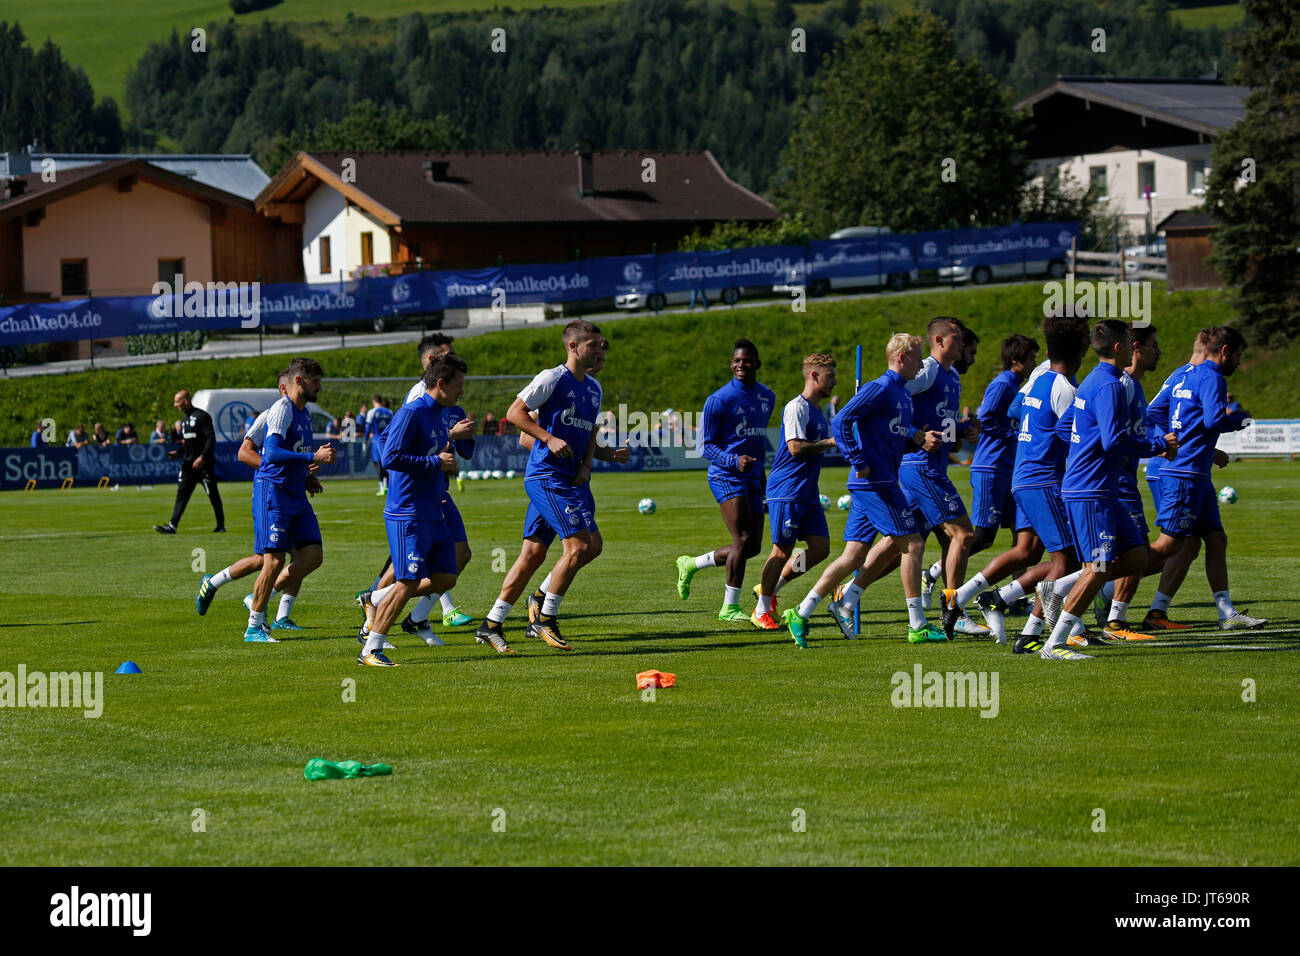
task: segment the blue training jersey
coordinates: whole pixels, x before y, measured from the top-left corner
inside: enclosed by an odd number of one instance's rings
[[[1078,386],[1072,377],[1052,370],[1048,361],[1039,365],[1014,398],[1008,410],[1008,417],[1016,431],[1016,448],[1012,484],[1012,491],[1037,487],[1060,487],[1065,470],[1069,444],[1056,433],[1057,423],[1072,405]]]
[[[824,453],[817,453],[805,458],[795,458],[789,451],[788,440],[795,439],[811,442],[821,441],[829,437],[829,426],[821,410],[800,394],[790,401],[783,409],[780,442],[767,483],[766,496],[767,501],[817,501],[819,497],[819,479]]]
[[[1070,443],[1061,495],[1068,499],[1099,499],[1117,496],[1120,489],[1118,476],[1128,455],[1144,457],[1164,451],[1164,442],[1137,438],[1130,434],[1131,379],[1125,384],[1126,374],[1112,363],[1102,362],[1085,379],[1076,393],[1072,407],[1056,424],[1057,435],[1067,436]]]
[[[383,445],[383,466],[391,472],[384,514],[389,518],[412,518],[439,523],[443,522],[442,503],[445,497],[446,484],[439,454],[450,442],[443,407],[428,393],[422,399],[403,405],[393,417],[386,430]]]
[[[1161,436],[1169,432],[1170,397],[1176,383],[1181,381],[1195,365],[1186,363],[1173,371],[1166,379],[1161,388],[1147,408],[1147,425],[1149,433]],[[1155,456],[1147,462],[1146,476],[1148,480],[1157,480],[1167,460]]]
[[[366,426],[365,437],[375,439],[382,435],[394,416],[394,412],[389,408],[382,406],[375,406],[368,415]]]
[[[453,441],[452,446],[455,453],[465,460],[472,458],[475,448],[475,440],[471,438],[466,438]],[[469,416],[460,405],[445,406],[444,417],[449,430],[462,420]],[[427,394],[427,389],[422,380],[418,380],[410,389],[403,403],[404,405],[420,399]]]
[[[1017,445],[1017,431],[1015,423],[1008,417],[1008,410],[1021,385],[1020,379],[1011,370],[1004,370],[988,385],[977,413],[981,429],[969,470],[1011,474],[1015,464]]]
[[[283,396],[267,410],[266,431],[262,441],[262,458],[256,477],[276,486],[278,490],[303,495],[309,466],[313,460],[313,435],[311,417],[307,410],[297,408],[288,396]]]
[[[1167,426],[1178,437],[1179,447],[1174,459],[1163,466],[1161,474],[1183,478],[1208,478],[1212,469],[1215,448],[1219,434],[1243,429],[1248,421],[1242,414],[1227,411],[1226,379],[1218,362],[1208,359],[1190,370],[1172,387],[1168,401],[1172,408]]]
[[[557,480],[571,485],[594,433],[601,409],[602,389],[595,377],[587,374],[581,381],[563,364],[540,372],[518,395],[529,410],[539,412],[538,423],[548,433],[565,441],[573,451],[570,457],[561,459],[551,453],[545,442],[535,441],[526,466],[525,480]]]
[[[1136,439],[1145,440],[1148,434],[1146,413],[1147,407],[1144,390],[1140,382],[1124,371],[1122,379],[1129,394],[1129,434]],[[1122,494],[1131,497],[1140,495],[1137,483],[1137,472],[1141,459],[1139,455],[1128,455],[1118,473],[1119,488]]]
[[[898,484],[898,469],[905,449],[911,444],[910,437],[917,430],[913,425],[913,401],[905,386],[906,382],[899,373],[890,369],[878,378],[865,384],[832,420],[832,432],[838,447],[851,465],[847,485],[851,491]],[[858,479],[855,473],[864,466],[871,469],[866,479]]]
[[[761,481],[766,457],[766,430],[775,402],[775,392],[760,383],[746,386],[735,377],[709,397],[704,404],[697,430],[697,451],[710,462],[708,475],[737,477],[747,481]],[[740,472],[735,463],[740,455],[747,455],[757,459],[747,472]]]
[[[960,376],[954,368],[946,369],[931,355],[926,358],[917,377],[905,385],[913,400],[912,431],[921,429],[938,431],[945,434],[954,434],[947,426],[952,423],[958,438],[966,432],[966,426],[956,424],[960,406]],[[917,448],[903,455],[902,466],[923,467],[930,474],[946,476],[949,457],[954,442],[944,440],[931,453]]]

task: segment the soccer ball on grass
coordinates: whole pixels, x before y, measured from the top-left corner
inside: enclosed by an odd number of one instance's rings
[[[638,510],[641,514],[648,515],[655,513],[656,509],[656,502],[650,498],[642,498],[638,504]]]
[[[1231,486],[1224,486],[1218,493],[1218,498],[1221,503],[1226,504],[1236,503],[1238,500],[1238,494],[1235,488]]]

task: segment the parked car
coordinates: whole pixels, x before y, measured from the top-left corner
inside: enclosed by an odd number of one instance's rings
[[[985,284],[995,278],[1016,278],[1028,275],[1047,275],[1054,280],[1066,276],[1067,264],[1063,257],[1040,260],[1019,261],[999,263],[978,263],[978,257],[955,258],[951,265],[938,268],[939,280],[954,282],[970,281],[978,285]]]
[[[913,268],[892,271],[876,269],[853,274],[815,277],[805,284],[809,295],[815,297],[824,296],[835,290],[862,288],[887,287],[894,291],[903,291],[919,277],[919,269]],[[891,236],[893,231],[888,227],[856,226],[837,230],[828,237],[833,241],[856,240],[873,240]],[[772,291],[782,296],[804,288],[806,279],[797,269],[792,268],[785,281],[774,285]],[[910,250],[906,257],[900,257],[900,265],[911,258]],[[835,264],[833,256],[829,264]]]
[[[258,389],[202,389],[194,393],[192,401],[195,406],[204,410],[211,416],[217,441],[238,441],[242,436],[246,419],[250,416],[255,416],[273,404],[280,398],[279,390],[274,388]],[[324,439],[327,426],[333,421],[333,416],[314,402],[308,402],[307,409],[311,417],[314,437]]]
[[[646,308],[657,311],[669,305],[686,305],[690,303],[692,294],[690,290],[682,291],[644,293],[640,292],[633,292],[617,295],[614,300],[615,308],[632,310]],[[741,298],[742,292],[739,287],[730,286],[719,289],[709,289],[706,293],[710,305],[719,302],[726,305],[733,305]]]

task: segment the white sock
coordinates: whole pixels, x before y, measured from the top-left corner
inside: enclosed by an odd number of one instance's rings
[[[1025,596],[1025,591],[1022,585],[1017,581],[1012,581],[1011,583],[999,589],[998,594],[1005,603],[1009,605],[1019,600]]]
[[[381,588],[372,590],[370,597],[371,604],[377,608],[384,598],[395,586],[395,584]]]
[[[1114,600],[1113,599],[1115,587],[1115,582],[1112,580],[1107,580],[1103,585],[1100,592],[1103,598],[1108,601]]]
[[[716,566],[715,553],[712,551],[694,558],[696,570]]]
[[[416,604],[409,614],[411,621],[418,623],[423,623],[427,621],[432,610],[434,604],[437,600],[437,596],[433,594],[429,594],[420,597]]]
[[[926,624],[926,620],[922,606],[922,600],[919,596],[915,598],[906,598],[906,604],[909,621],[909,626],[914,629],[924,628]]]
[[[1108,622],[1113,621],[1126,622],[1129,603],[1111,600]]]
[[[802,617],[809,620],[822,600],[822,596],[813,591],[809,591],[807,595],[798,606],[797,613]]]
[[[233,580],[228,567],[218,572],[217,574],[213,575],[209,583],[212,588],[219,588]]]
[[[771,597],[760,593],[755,611],[755,615],[759,617],[766,613],[770,613]]]
[[[988,587],[988,582],[981,573],[979,573],[958,589],[956,598],[958,606],[965,607],[975,596]]]
[[[262,612],[250,612],[248,620],[248,627],[259,626],[265,623],[266,615],[264,611]]]
[[[1026,636],[1035,636],[1040,635],[1044,625],[1044,619],[1031,613],[1021,633]]]
[[[1049,648],[1064,646],[1075,625],[1080,619],[1066,611],[1062,611],[1046,645]]]
[[[1225,620],[1234,616],[1237,612],[1230,598],[1230,592],[1226,590],[1214,592],[1213,596],[1218,609],[1220,620]]]
[[[1054,581],[1054,593],[1058,596],[1064,597],[1068,594],[1083,572],[1079,570]]]
[[[1167,612],[1169,606],[1172,600],[1171,596],[1163,594],[1157,590],[1151,604],[1150,610],[1153,612]]]
[[[856,579],[846,587],[840,602],[845,606],[851,608],[858,604],[863,593],[864,589],[856,584]]]
[[[936,581],[940,579],[942,575],[943,569],[942,561],[937,561],[927,569],[930,580]]]
[[[497,600],[487,615],[485,619],[499,624],[504,622],[512,607],[511,603],[501,600]]]
[[[784,577],[780,577],[775,587],[773,592],[773,596],[776,596],[780,591],[788,582]]]
[[[563,599],[563,595],[548,591],[546,591],[541,612],[543,616],[552,617],[556,616],[559,607]]]
[[[729,606],[739,606],[740,600],[741,588],[724,585],[724,605]]]
[[[289,618],[292,607],[297,595],[291,595],[286,593],[282,593],[276,618],[278,620],[282,620]]]
[[[370,630],[362,655],[368,655],[381,650],[386,640],[386,635]]]
[[[1076,619],[1075,624],[1071,627],[1070,636],[1076,636],[1082,634],[1086,629],[1081,619]]]
[[[456,608],[451,596],[451,592],[447,591],[442,594],[439,600],[441,610],[444,616],[449,615],[454,612]]]

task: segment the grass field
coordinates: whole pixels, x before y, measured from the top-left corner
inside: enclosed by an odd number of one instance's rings
[[[213,572],[247,552],[251,539],[247,484],[224,486],[230,534],[214,537],[208,503],[196,496],[176,537],[160,538],[149,529],[170,511],[172,487],[0,494],[0,671],[105,671],[103,717],[56,709],[0,710],[0,864],[775,864],[1271,865],[1300,863],[1295,728],[1300,717],[1300,632],[1290,598],[1298,567],[1292,531],[1300,517],[1296,463],[1246,461],[1218,474],[1242,495],[1224,510],[1237,605],[1273,622],[1262,632],[1221,634],[1198,560],[1173,612],[1200,627],[1170,641],[1098,649],[1095,661],[1052,665],[973,638],[916,647],[905,644],[899,584],[891,577],[865,595],[863,641],[845,642],[824,613],[814,624],[813,648],[800,652],[783,634],[716,622],[723,572],[701,572],[687,603],[675,596],[672,556],[723,544],[722,525],[701,473],[597,476],[594,483],[606,553],[579,577],[561,612],[575,650],[566,655],[522,638],[522,606],[507,624],[519,654],[498,658],[464,632],[438,628],[449,644],[432,650],[398,634],[393,671],[356,667],[354,592],[368,582],[385,555],[379,500],[370,481],[334,482],[315,502],[326,541],[326,565],[306,583],[294,615],[308,630],[277,645],[242,644],[244,581],[225,587],[204,619],[193,611],[198,548]],[[469,482],[459,500],[476,554],[455,597],[477,619],[487,607],[517,550],[524,498],[521,482]],[[894,709],[890,676],[919,664],[928,670],[997,672],[1000,707],[991,720],[975,709]],[[302,766],[315,756],[392,763],[392,777],[309,783]],[[676,673],[678,685],[644,701],[633,674],[651,667]],[[823,475],[822,490],[839,496],[843,470]],[[658,514],[637,515],[637,498],[656,497]],[[143,667],[136,677],[111,674],[127,658]],[[845,515],[831,510],[831,534],[838,538]],[[1257,700],[1243,702],[1244,679],[1255,681]],[[343,702],[345,679],[355,678],[355,702]],[[1095,809],[1105,810],[1106,832],[1094,832]],[[193,831],[194,810],[205,811],[206,831]],[[959,488],[969,493],[965,469],[953,469]]]
[[[1244,19],[1245,12],[1240,3],[1224,4],[1184,9],[1175,9],[1170,11],[1171,17],[1185,27],[1193,29],[1207,29],[1213,27],[1227,29],[1237,25]]]

